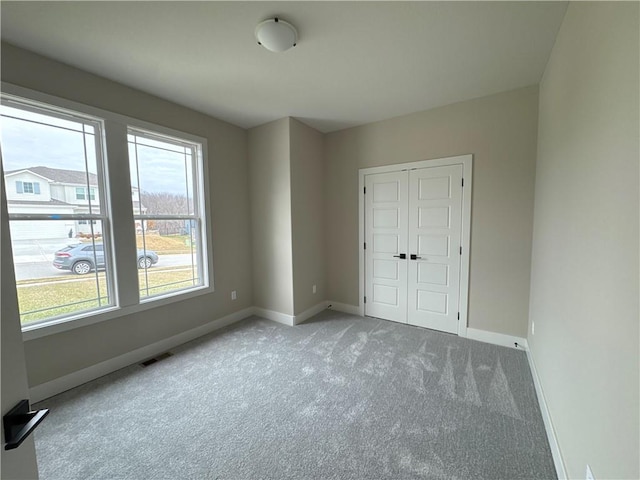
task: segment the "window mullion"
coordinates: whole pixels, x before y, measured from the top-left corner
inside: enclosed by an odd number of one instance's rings
[[[114,275],[118,301],[121,307],[131,306],[139,303],[139,294],[137,264],[132,259],[137,259],[136,237],[134,228],[133,207],[129,174],[127,136],[127,127],[115,121],[105,120],[105,145],[108,157],[106,182],[109,187],[107,191],[112,192],[110,200],[112,215],[111,241],[113,246],[112,253],[117,251],[117,255],[111,255],[110,260],[114,266]]]

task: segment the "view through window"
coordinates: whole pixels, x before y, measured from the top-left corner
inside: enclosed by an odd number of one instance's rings
[[[66,315],[71,315],[112,305],[113,301],[109,249],[103,250],[103,240],[108,232],[109,223],[104,198],[104,189],[101,152],[102,124],[96,119],[16,102],[4,102],[0,108],[1,122],[2,159],[21,321],[26,324]],[[93,195],[80,198],[76,195],[77,190],[94,191]]]
[[[139,263],[140,269],[139,273],[140,295],[143,298],[202,285],[203,281],[202,269],[203,265],[202,249],[200,243],[202,227],[198,202],[197,159],[201,155],[199,145],[181,140],[173,139],[134,129],[129,129],[128,142],[132,189],[134,193],[133,210],[136,228]],[[162,263],[155,266],[158,253],[163,253]]]
[[[129,125],[126,137],[118,127],[109,131],[102,119],[29,100],[3,94],[0,115],[2,166],[21,323],[23,328],[76,319],[113,307],[126,308],[179,296],[185,293],[209,287],[208,253],[205,239],[203,142],[171,136],[171,131],[158,127],[162,132],[145,130]],[[128,160],[131,183],[121,178],[107,182],[107,162],[103,141],[128,143]],[[137,255],[124,260],[113,239],[125,244],[134,238],[125,234],[112,235],[115,219],[120,232],[125,232],[131,212],[134,218],[130,228],[136,239]],[[127,210],[128,202],[113,202],[115,210],[111,210],[108,200],[123,194],[130,195],[133,212]],[[136,121],[117,115],[117,123],[124,126],[129,119],[136,126]],[[117,290],[125,300],[117,299]]]

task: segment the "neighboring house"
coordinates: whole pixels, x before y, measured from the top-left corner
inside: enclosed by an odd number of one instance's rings
[[[69,214],[80,215],[90,213],[89,206],[98,207],[100,203],[97,188],[97,178],[95,174],[81,171],[36,166],[5,172],[8,214]],[[36,220],[32,221],[11,222],[12,240],[59,238],[68,237],[70,232],[74,237],[79,234],[90,234],[92,230],[91,220],[69,220],[49,221]],[[147,210],[140,205],[138,188],[132,186],[132,195],[134,215]],[[102,234],[102,225],[94,220],[93,234]],[[136,229],[140,231],[142,227],[141,221],[136,221]]]

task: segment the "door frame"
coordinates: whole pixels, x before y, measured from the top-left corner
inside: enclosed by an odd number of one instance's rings
[[[358,198],[359,244],[359,314],[364,317],[365,309],[364,303],[365,287],[365,252],[364,248],[365,236],[365,177],[369,175],[421,168],[456,165],[463,165],[463,179],[464,185],[462,195],[462,229],[461,233],[462,251],[460,266],[460,280],[459,307],[460,317],[457,334],[462,337],[467,337],[468,319],[468,297],[470,266],[471,226],[471,214],[473,154],[463,155],[375,167],[361,168],[359,172]]]

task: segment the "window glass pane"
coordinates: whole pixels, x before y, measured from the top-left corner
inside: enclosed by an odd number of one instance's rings
[[[2,112],[3,116],[13,117],[19,119],[29,121],[33,123],[41,123],[79,132],[83,130],[83,123],[65,118],[56,117],[52,117],[46,114],[28,110],[31,107],[18,108],[7,106],[3,106]],[[94,134],[94,130],[84,130],[90,133]]]
[[[98,125],[89,125],[79,120],[75,122],[69,119],[60,119],[54,114],[37,113],[8,106],[3,104],[0,108],[0,133],[9,213],[19,213],[46,214],[54,212],[61,214],[100,214],[100,192],[96,142],[100,137],[94,133]],[[86,190],[90,186],[96,190],[97,194],[93,199],[87,198]],[[80,186],[84,190],[82,195],[78,194]],[[82,132],[87,129],[90,133]]]
[[[93,235],[78,233],[77,220],[10,220],[10,228],[21,322],[25,325],[43,321],[62,316],[67,316],[89,311],[98,308],[112,305],[105,267],[108,263],[104,252],[95,248],[102,245],[102,222],[97,220]]]
[[[139,277],[141,298],[167,293],[203,285],[200,273],[201,253],[198,246],[199,233],[196,221],[188,220],[181,220],[178,229],[175,220],[157,220],[145,220],[143,232],[137,235]],[[163,234],[159,232],[177,232]]]
[[[194,201],[195,181],[193,171],[193,147],[187,148],[164,141],[156,140],[152,141],[145,137],[129,134],[129,154],[134,206],[141,210],[133,213],[152,215],[188,215],[194,213]]]

